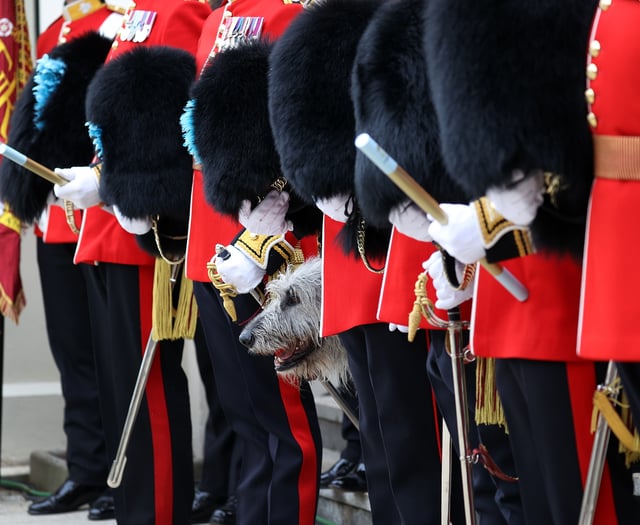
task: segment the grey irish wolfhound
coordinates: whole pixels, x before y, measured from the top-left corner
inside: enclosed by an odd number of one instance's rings
[[[337,385],[344,382],[349,375],[346,353],[337,336],[320,337],[321,281],[321,259],[313,258],[295,268],[291,267],[267,284],[268,301],[262,312],[250,321],[239,335],[240,342],[248,348],[250,352],[261,355],[273,355],[275,371],[294,383],[301,378],[308,380],[328,380]]]

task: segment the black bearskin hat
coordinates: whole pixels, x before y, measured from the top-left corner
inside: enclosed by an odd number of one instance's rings
[[[159,229],[166,240],[162,242],[168,252],[176,254],[184,251],[188,219],[193,171],[191,157],[183,146],[180,117],[189,96],[189,89],[195,76],[195,58],[187,52],[176,48],[159,46],[136,48],[106,64],[90,84],[86,102],[89,130],[103,164],[99,193],[105,204],[116,204],[124,216],[132,218],[152,216],[160,216]],[[138,237],[140,246],[157,256],[157,248],[151,234]]]
[[[90,164],[94,151],[85,124],[86,119],[84,101],[89,83],[106,58],[111,46],[111,41],[95,32],[91,32],[76,39],[56,47],[38,61],[35,69],[17,101],[10,123],[8,144],[28,157],[50,168]],[[36,220],[45,208],[48,196],[52,190],[52,183],[5,159],[0,168],[0,196],[10,204],[13,213],[24,222],[30,223]]]
[[[433,99],[440,127],[443,157],[448,170],[473,198],[483,195],[488,187],[508,185],[512,171],[518,169],[526,173],[538,169],[560,175],[560,188],[567,188],[558,194],[556,203],[545,202],[532,226],[533,237],[537,247],[571,252],[580,258],[587,204],[592,178],[591,134],[586,121],[587,108],[584,97],[585,75],[585,54],[595,1],[569,0],[560,4],[552,0],[525,3],[515,0],[504,0],[479,3],[472,0],[430,0],[426,6],[427,29],[424,42]]]
[[[272,189],[272,184],[282,176],[279,157],[275,147],[269,119],[268,96],[268,79],[269,59],[272,43],[259,39],[219,53],[205,69],[200,78],[192,88],[192,111],[193,141],[198,159],[202,167],[205,196],[209,204],[221,213],[237,218],[243,200],[250,200],[254,206]],[[284,187],[290,194],[290,205],[287,217],[293,221],[296,233],[303,235],[319,230],[321,219],[319,211],[303,202],[288,185]]]
[[[354,196],[355,134],[355,121],[351,96],[351,73],[358,42],[373,14],[381,4],[381,0],[328,0],[313,5],[295,19],[274,46],[270,59],[271,71],[269,82],[269,109],[272,128],[284,175],[300,195],[309,202],[339,195]],[[379,230],[366,226],[367,253],[375,257],[385,254],[390,229]],[[360,213],[353,214],[343,229],[342,238],[345,250],[355,253],[357,230],[360,226]]]
[[[405,2],[393,2],[385,4],[375,13],[371,22],[360,40],[353,72],[352,88],[357,134],[367,132],[423,187],[437,200],[448,202],[464,202],[468,200],[462,190],[449,176],[443,166],[439,146],[439,129],[430,96],[422,41],[424,28],[424,0],[409,0]],[[357,198],[364,217],[373,224],[381,227],[388,224],[388,214],[393,207],[407,200],[405,194],[363,154],[358,152],[356,158],[355,181]]]

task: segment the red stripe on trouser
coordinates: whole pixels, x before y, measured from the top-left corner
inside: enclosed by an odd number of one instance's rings
[[[280,391],[292,435],[300,447],[302,454],[302,461],[298,483],[299,507],[299,516],[298,525],[315,525],[315,515],[317,504],[318,484],[317,475],[317,454],[316,447],[310,427],[307,414],[301,399],[299,388],[278,378]]]
[[[593,394],[596,388],[594,367],[594,363],[576,363],[568,362],[566,367],[572,410],[577,451],[583,487],[586,480],[594,437],[591,431],[591,423],[593,404]],[[593,525],[616,525],[618,521],[616,514],[608,465],[605,463]]]
[[[155,525],[172,525],[173,519],[173,463],[170,427],[162,374],[160,349],[158,346],[153,362],[145,391],[149,415],[153,449]],[[154,266],[140,266],[139,271],[140,315],[142,350],[143,354],[152,326],[152,302]]]

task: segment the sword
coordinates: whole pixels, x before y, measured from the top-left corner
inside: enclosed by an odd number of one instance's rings
[[[11,147],[4,143],[0,143],[0,155],[9,160],[19,165],[50,182],[61,186],[67,183],[68,181],[50,169],[33,160]]]
[[[447,216],[434,198],[421,186],[366,133],[362,133],[355,140],[356,147],[364,154],[384,173],[414,202],[424,211],[429,214],[440,224],[447,224],[448,220]],[[489,262],[483,257],[479,262],[501,285],[519,301],[524,302],[528,297],[528,291],[509,271],[498,264]]]
[[[611,430],[604,416],[598,412],[597,426],[593,442],[589,466],[587,474],[579,518],[578,525],[590,525],[593,523],[603,471],[606,460],[606,456]],[[614,362],[610,361],[608,364],[604,382],[597,387],[598,390],[607,394],[610,399],[615,400],[618,394],[618,389],[612,387],[618,376],[617,368]]]
[[[136,419],[140,409],[153,362],[157,347],[158,341],[153,338],[153,327],[148,338],[143,357],[136,381],[125,421],[116,455],[109,473],[107,480],[107,485],[112,488],[116,488],[120,486],[127,460],[126,453]],[[172,290],[182,264],[176,264],[172,266],[172,271],[170,279]]]
[[[458,432],[458,447],[461,470],[465,519],[466,525],[475,525],[476,519],[473,494],[472,475],[472,465],[474,461],[469,442],[469,420],[468,401],[465,377],[465,353],[462,343],[462,337],[463,323],[460,317],[459,307],[448,310],[447,343],[446,347],[451,359],[456,413],[456,425]]]

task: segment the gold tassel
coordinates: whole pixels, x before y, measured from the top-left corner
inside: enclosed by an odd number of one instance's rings
[[[180,290],[177,309],[173,329],[173,334],[175,339],[193,339],[195,333],[198,313],[197,304],[193,292],[193,281],[189,279],[183,274],[180,286]]]
[[[172,331],[172,322],[173,312],[172,299],[171,266],[160,258],[156,258],[155,264],[153,294],[153,305],[152,316],[153,338],[157,341],[167,339],[171,339]]]
[[[208,275],[214,287],[218,290],[223,301],[223,307],[233,322],[237,322],[237,313],[232,299],[238,295],[235,286],[224,282],[217,271],[216,265],[212,262],[208,262],[206,266],[207,266]]]
[[[412,310],[409,314],[408,321],[408,341],[413,342],[416,334],[420,326],[424,310],[423,303],[428,300],[426,293],[427,272],[426,271],[418,275],[414,289],[415,299]]]
[[[183,274],[179,280],[179,293],[177,309],[173,308],[173,286],[171,279],[173,266],[158,257],[155,262],[152,318],[153,334],[154,340],[175,340],[183,338],[194,338],[197,318],[197,307],[193,293],[193,283]]]
[[[476,424],[496,424],[505,428],[505,432],[509,433],[503,409],[495,383],[495,358],[477,358],[476,360],[476,395],[475,418]]]

